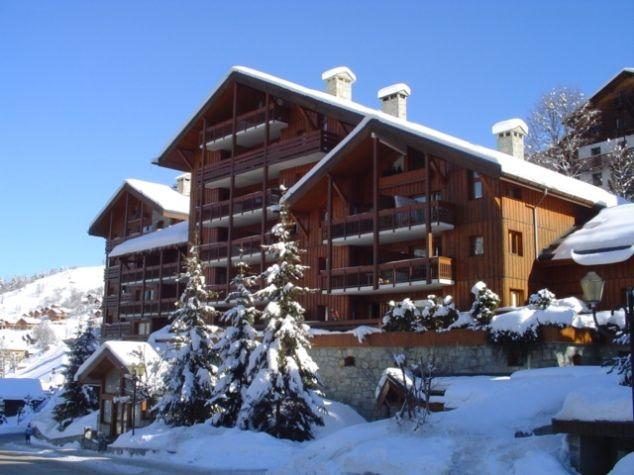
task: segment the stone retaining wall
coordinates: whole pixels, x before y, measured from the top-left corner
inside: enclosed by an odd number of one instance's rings
[[[367,418],[372,419],[377,418],[374,393],[380,377],[385,368],[394,366],[393,354],[404,353],[410,361],[435,361],[438,375],[508,374],[521,369],[573,365],[600,364],[606,356],[614,354],[614,347],[595,343],[593,332],[569,328],[544,328],[542,333],[544,341],[517,365],[513,366],[507,354],[499,347],[488,344],[485,331],[459,330],[440,333],[381,333],[368,335],[361,344],[353,334],[334,334],[318,335],[313,338],[311,355],[320,367],[320,374],[325,385],[327,397],[349,404]]]

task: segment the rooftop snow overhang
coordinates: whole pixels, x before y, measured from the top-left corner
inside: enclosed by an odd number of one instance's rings
[[[276,98],[293,102],[298,105],[318,112],[325,113],[336,119],[355,124],[360,121],[370,109],[351,102],[347,104],[341,99],[321,91],[313,90],[268,74],[240,66],[234,66],[226,75],[203,103],[153,162],[154,164],[183,171],[191,171],[193,166],[193,153],[199,148],[198,129],[202,127],[201,121],[207,112],[221,95],[227,92],[234,82],[271,95]]]
[[[108,213],[117,203],[123,196],[124,192],[128,192],[140,200],[151,206],[158,213],[167,218],[187,220],[190,213],[183,213],[172,210],[166,210],[160,204],[138,191],[126,181],[123,183],[106,203],[106,204],[91,223],[89,227],[88,234],[92,236],[104,237],[108,237],[108,224],[107,217]]]

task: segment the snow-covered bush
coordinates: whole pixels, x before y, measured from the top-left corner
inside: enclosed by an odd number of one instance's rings
[[[0,425],[6,424],[7,420],[5,413],[6,409],[6,408],[4,399],[0,396]]]
[[[458,319],[458,312],[455,307],[452,296],[443,296],[428,295],[426,299],[422,301],[421,318],[422,324],[426,330],[432,330],[436,331],[446,329]]]
[[[614,357],[611,362],[612,363],[612,367],[609,372],[615,372],[621,376],[619,382],[622,386],[632,386],[634,383],[632,376],[632,365],[631,356],[628,351],[628,354]],[[623,332],[615,339],[615,343],[622,345],[626,348],[629,348],[630,340],[630,335]]]
[[[475,297],[475,300],[472,305],[471,311],[472,317],[482,325],[488,325],[500,304],[499,296],[488,288],[484,282],[480,281],[473,286],[471,291]]]
[[[176,355],[164,373],[164,391],[157,405],[158,415],[170,426],[188,426],[208,420],[210,414],[209,400],[215,383],[218,361],[211,335],[206,323],[211,320],[216,313],[215,309],[207,303],[212,299],[212,295],[205,288],[205,280],[195,247],[187,261],[188,268],[185,277],[187,285],[177,304],[177,309],[172,313],[170,330],[175,336]]]
[[[400,302],[389,301],[389,309],[384,316],[382,320],[382,329],[387,332],[418,332],[424,330],[421,323],[421,313],[409,297]]]
[[[546,288],[544,288],[531,295],[529,298],[529,305],[535,309],[544,310],[548,308],[554,301],[556,297],[555,294],[550,291]]]
[[[253,325],[260,313],[255,306],[255,299],[251,289],[256,285],[256,277],[247,275],[248,267],[241,259],[236,266],[238,274],[232,279],[230,290],[225,300],[231,307],[224,313],[221,319],[227,326],[221,338],[215,347],[221,362],[218,372],[218,380],[212,392],[210,403],[213,415],[211,420],[214,425],[232,427],[236,424],[246,389],[251,381],[247,369],[250,357],[254,350],[259,344],[256,339],[256,332]]]
[[[98,395],[92,386],[83,385],[74,379],[76,373],[79,368],[97,349],[99,344],[95,334],[95,329],[89,324],[84,331],[78,329],[76,337],[70,348],[69,362],[64,367],[63,373],[65,378],[65,382],[58,399],[59,403],[53,408],[53,419],[57,421],[59,430],[63,431],[74,419],[84,416],[98,408]]]
[[[291,231],[294,225],[287,208],[283,204],[280,209],[280,222],[271,229],[276,242],[264,247],[275,256],[275,262],[260,276],[266,287],[256,293],[259,298],[267,303],[262,315],[265,325],[261,344],[251,355],[247,371],[251,376],[237,423],[242,428],[267,432],[275,437],[303,441],[313,438],[312,426],[324,424],[322,415],[325,411],[320,389],[321,385],[317,375],[318,367],[307,352],[310,347],[308,328],[303,322],[304,309],[296,299],[309,290],[296,284],[303,278],[305,267],[301,264],[300,251],[296,242],[291,240]]]
[[[41,349],[45,349],[57,343],[58,339],[56,334],[49,320],[44,318],[32,331],[32,337],[35,342],[36,346]]]

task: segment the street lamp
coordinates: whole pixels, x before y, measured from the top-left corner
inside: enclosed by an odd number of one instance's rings
[[[583,300],[589,305],[593,315],[594,322],[598,330],[600,330],[596,315],[596,310],[598,305],[602,298],[605,282],[598,274],[593,271],[590,271],[582,278],[580,282],[583,293]]]

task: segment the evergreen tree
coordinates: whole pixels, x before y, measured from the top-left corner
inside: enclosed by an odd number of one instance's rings
[[[170,330],[175,336],[176,355],[165,372],[163,382],[163,393],[157,405],[158,414],[169,426],[188,426],[205,421],[210,415],[209,399],[215,382],[217,357],[213,347],[212,336],[206,324],[215,316],[216,310],[207,303],[212,299],[212,294],[205,289],[205,280],[196,250],[194,247],[187,261],[188,270],[185,276],[187,285],[177,304],[177,309],[172,313]]]
[[[6,424],[7,420],[5,413],[6,409],[6,408],[4,399],[0,396],[0,425]]]
[[[78,330],[77,335],[70,348],[69,362],[64,367],[65,382],[59,397],[59,402],[53,410],[53,417],[58,423],[60,430],[64,429],[75,419],[84,416],[98,408],[98,395],[92,387],[81,384],[73,378],[79,368],[99,346],[93,327],[89,324],[84,331]]]
[[[625,141],[620,141],[614,148],[610,155],[610,160],[609,165],[610,175],[608,181],[609,187],[612,192],[628,200],[634,200],[634,147],[629,147]]]
[[[215,347],[221,362],[218,381],[213,390],[210,402],[213,414],[212,421],[213,425],[232,427],[236,425],[245,391],[250,382],[247,370],[250,356],[258,344],[255,330],[252,326],[260,313],[255,307],[255,299],[252,291],[257,279],[253,276],[247,276],[248,265],[241,260],[236,265],[237,273],[231,282],[231,288],[225,300],[230,307],[221,318],[227,325],[222,337]]]
[[[292,221],[287,208],[282,204],[280,211],[280,222],[273,227],[272,232],[276,239],[274,244],[265,246],[266,250],[275,256],[276,261],[260,276],[266,286],[256,294],[267,303],[262,315],[265,325],[261,344],[251,355],[248,372],[253,375],[245,396],[238,420],[239,427],[266,432],[278,438],[287,438],[299,441],[312,439],[312,425],[323,425],[322,415],[325,411],[321,397],[320,384],[317,374],[318,368],[308,353],[309,344],[307,328],[303,323],[304,309],[296,299],[309,290],[296,284],[303,278],[305,267],[301,264],[300,253],[297,243],[291,240]]]

